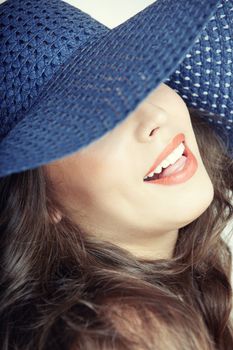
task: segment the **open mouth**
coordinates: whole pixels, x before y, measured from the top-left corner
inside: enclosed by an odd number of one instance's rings
[[[193,177],[196,172],[198,168],[198,163],[197,159],[194,154],[186,143],[184,133],[179,133],[181,134],[176,135],[172,141],[167,146],[157,158],[155,162],[149,170],[143,180],[148,183],[158,185],[176,185],[181,184],[186,182]]]
[[[179,153],[179,150],[176,151],[180,154],[173,155],[177,158],[174,162],[174,158],[166,167],[162,167],[161,171],[158,173],[153,172],[153,174],[151,173],[142,180],[147,181],[153,181],[173,174],[179,171],[184,167],[188,156],[187,149],[185,143],[186,142],[182,142],[183,148],[183,152],[181,146],[179,148],[181,149]],[[169,163],[169,159],[168,162]]]
[[[185,142],[185,137],[183,133],[181,133],[174,137],[174,139],[167,146],[159,156],[149,171],[143,179],[145,181],[152,181],[163,177],[168,176],[176,171],[180,170],[184,165],[187,158],[187,154]]]

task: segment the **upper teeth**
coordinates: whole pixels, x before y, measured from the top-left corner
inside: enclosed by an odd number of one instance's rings
[[[161,173],[163,167],[164,168],[165,168],[172,164],[174,164],[182,155],[184,151],[185,147],[183,143],[181,143],[177,148],[170,153],[168,157],[167,157],[157,166],[155,170],[148,174],[146,178],[149,177],[153,177],[155,172],[157,174]]]

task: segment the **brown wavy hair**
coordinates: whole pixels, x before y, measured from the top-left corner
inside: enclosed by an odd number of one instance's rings
[[[0,349],[5,350],[128,350],[233,350],[233,330],[230,314],[232,306],[231,272],[232,255],[228,245],[221,235],[222,231],[233,217],[232,193],[233,187],[233,161],[230,157],[222,138],[208,125],[201,113],[190,108],[191,120],[203,161],[214,187],[214,199],[204,213],[191,223],[180,229],[174,251],[171,259],[146,260],[137,258],[129,252],[107,241],[102,241],[82,230],[72,222],[61,202],[57,200],[55,190],[43,167],[44,166],[0,178]],[[63,213],[62,220],[55,224],[52,219],[55,208]]]

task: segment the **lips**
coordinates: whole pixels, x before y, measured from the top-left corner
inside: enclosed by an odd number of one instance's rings
[[[172,141],[172,142],[167,145],[167,146],[163,151],[157,158],[154,163],[146,174],[145,176],[146,176],[150,173],[155,170],[158,165],[171,153],[172,153],[172,151],[178,147],[181,142],[184,142],[185,138],[185,136],[183,133],[179,133],[181,134],[176,135]]]

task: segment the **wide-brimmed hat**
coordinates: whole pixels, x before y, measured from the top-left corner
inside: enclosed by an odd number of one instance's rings
[[[158,0],[115,28],[110,29],[82,11],[62,1],[56,0],[8,0],[0,6],[1,18],[0,50],[1,68],[1,88],[0,101],[1,107],[0,130],[0,176],[6,175],[37,167],[75,152],[101,137],[126,118],[150,92],[163,82],[176,90],[189,106],[206,112],[206,118],[210,124],[228,140],[227,147],[232,152],[233,116],[232,81],[232,59],[233,3],[229,0],[218,1],[214,0]],[[217,120],[210,118],[214,114],[218,115]]]

